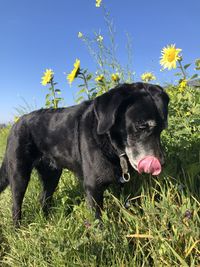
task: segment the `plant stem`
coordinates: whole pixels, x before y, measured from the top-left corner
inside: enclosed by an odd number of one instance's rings
[[[86,89],[86,93],[89,101],[91,99],[90,96],[88,84],[87,79],[84,73],[83,72],[79,72],[79,74],[83,79]]]
[[[58,104],[56,100],[56,97],[55,92],[53,78],[51,81],[51,89],[53,98],[54,108],[57,109],[58,108]]]
[[[186,79],[187,77],[186,73],[182,65],[181,60],[178,60],[179,66],[180,69],[183,75],[183,78]]]

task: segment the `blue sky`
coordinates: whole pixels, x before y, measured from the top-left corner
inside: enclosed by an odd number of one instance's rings
[[[70,72],[77,57],[81,60],[81,66],[95,72],[96,66],[86,47],[77,36],[79,31],[92,37],[94,32],[100,32],[104,37],[105,43],[108,35],[103,16],[103,9],[95,7],[95,0],[78,0],[74,1],[60,0],[5,0],[0,0],[0,32],[1,36],[0,47],[0,123],[11,121],[16,113],[15,109],[25,105],[24,100],[32,107],[40,108],[44,105],[47,89],[40,84],[42,73],[47,68],[53,69],[55,73],[55,79],[62,90],[66,105],[74,104],[74,96],[77,91],[77,81],[71,88],[67,83],[64,73]],[[174,81],[173,71],[160,72],[159,58],[161,49],[168,44],[174,44],[183,50],[184,63],[190,63],[200,56],[200,0],[169,0],[165,1],[155,0],[102,0],[106,7],[110,12],[110,16],[114,21],[116,32],[116,41],[118,45],[117,56],[122,64],[127,64],[126,41],[126,31],[132,37],[133,63],[132,69],[137,73],[135,79],[139,81],[139,76],[145,71],[153,71],[160,83]]]

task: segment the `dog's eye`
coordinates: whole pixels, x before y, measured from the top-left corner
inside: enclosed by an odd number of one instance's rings
[[[140,130],[144,130],[148,129],[148,124],[141,124],[139,125],[138,126],[139,131]]]

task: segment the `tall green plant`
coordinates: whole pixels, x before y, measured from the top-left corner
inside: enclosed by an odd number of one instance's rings
[[[48,108],[52,107],[53,108],[58,108],[59,102],[60,102],[64,99],[60,97],[57,96],[61,94],[61,90],[56,88],[57,83],[55,82],[54,81],[54,72],[50,69],[46,69],[46,70],[42,78],[41,84],[44,86],[46,86],[48,84],[51,86],[48,88],[49,92],[46,95],[45,107]]]

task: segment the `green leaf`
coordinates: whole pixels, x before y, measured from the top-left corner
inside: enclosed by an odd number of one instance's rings
[[[77,98],[76,101],[78,103],[79,103],[85,99],[81,96],[82,97]]]
[[[187,169],[187,173],[188,172],[190,176],[194,177],[200,173],[200,167],[199,162],[194,162],[196,163],[189,164],[186,169]]]
[[[96,90],[98,88],[94,87],[92,88],[88,91],[92,92]]]
[[[50,100],[49,99],[51,95],[52,94],[47,94],[45,98],[46,100]]]
[[[178,76],[182,76],[182,73],[176,73],[173,75]]]
[[[198,74],[194,74],[190,79],[190,80],[194,79],[198,77]]]
[[[184,65],[184,69],[186,70],[191,64],[192,63]]]
[[[55,89],[55,91],[57,94],[61,94],[61,90],[59,89]]]
[[[89,81],[92,77],[91,73],[90,75],[89,73],[86,77],[87,80]]]
[[[55,101],[59,101],[63,100],[63,98],[55,98]]]
[[[170,249],[176,258],[178,259],[181,264],[181,266],[185,267],[189,267],[189,265],[185,262],[183,258],[181,258],[181,256],[171,247],[173,246],[169,246],[171,245],[167,242],[164,243],[170,248]]]
[[[85,84],[81,84],[77,86],[80,87],[78,88],[85,87]]]
[[[86,92],[86,89],[84,88],[82,89],[77,92],[77,95],[79,95]]]
[[[48,109],[51,105],[51,102],[49,100],[47,101],[46,101],[45,105]]]

